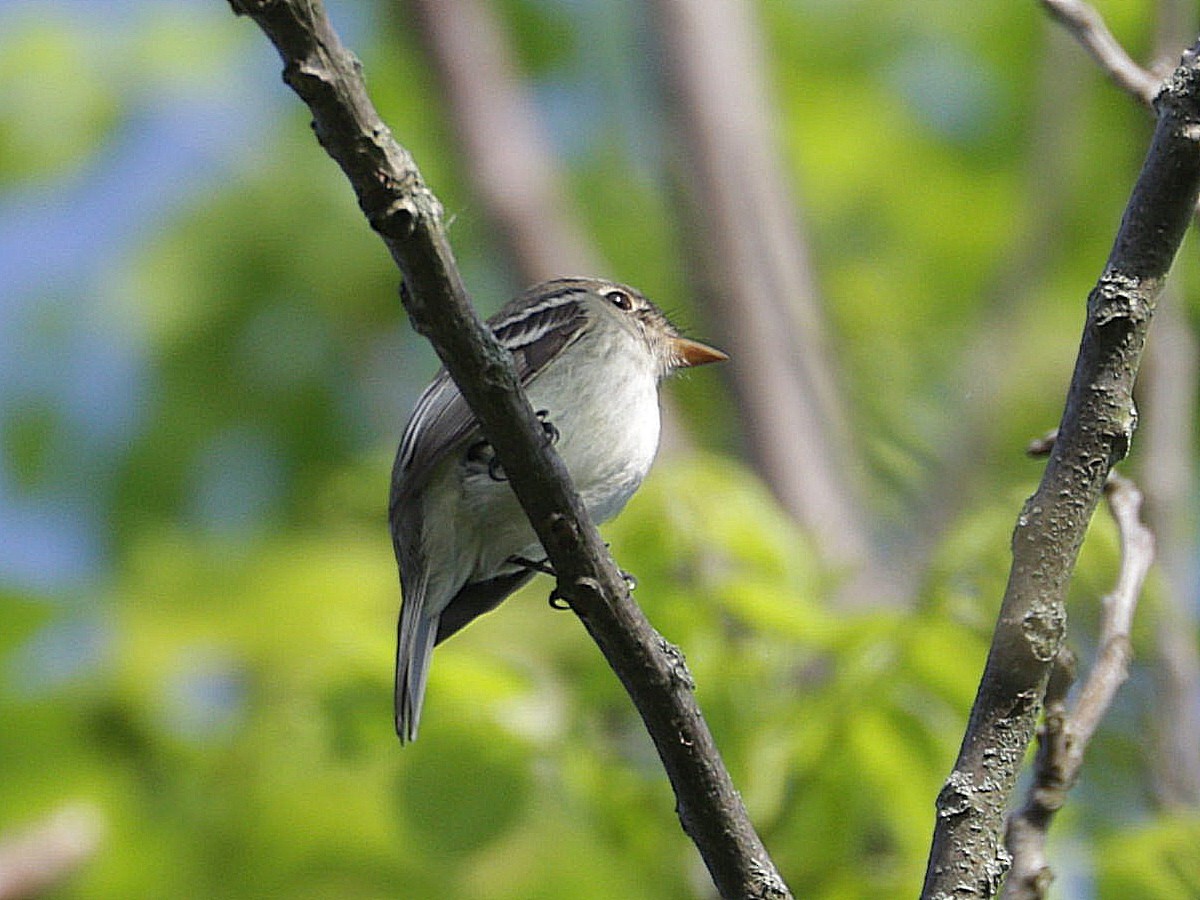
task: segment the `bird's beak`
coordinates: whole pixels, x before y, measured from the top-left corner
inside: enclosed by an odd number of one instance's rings
[[[728,360],[727,354],[715,348],[691,339],[680,337],[676,337],[671,339],[671,351],[678,367],[692,367]]]

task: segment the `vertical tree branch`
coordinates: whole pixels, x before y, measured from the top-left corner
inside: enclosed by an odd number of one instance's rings
[[[793,199],[780,159],[763,73],[764,65],[752,5],[744,0],[657,0],[652,4],[663,54],[666,98],[678,135],[677,145],[687,165],[684,188],[696,287],[731,355],[730,367],[749,453],[761,475],[785,508],[800,521],[827,562],[851,576],[863,575],[876,597],[887,593],[891,580],[874,571],[874,548],[852,477],[857,474],[847,418],[826,341],[826,328]]]
[[[1025,504],[1013,534],[1013,564],[984,672],[957,761],[938,799],[936,823],[923,893],[925,898],[990,897],[995,893],[1009,861],[1000,843],[1002,817],[1041,705],[1050,669],[1061,647],[1066,616],[1063,596],[1085,532],[1112,464],[1126,455],[1135,425],[1132,390],[1154,305],[1200,193],[1200,44],[1188,52],[1155,101],[1159,117],[1152,144],[1131,197],[1104,272],[1089,297],[1085,328],[1058,436],[1038,490]]]
[[[415,328],[430,340],[479,421],[558,576],[558,592],[568,600],[633,699],[654,742],[675,791],[681,824],[697,846],[723,898],[787,898],[791,896],[757,835],[696,704],[693,687],[681,654],[658,635],[638,608],[521,389],[510,358],[479,319],[469,301],[444,232],[440,206],[424,183],[411,155],[396,142],[367,97],[359,62],[343,47],[318,0],[228,0],[236,13],[249,15],[275,45],[284,63],[284,79],[311,109],[316,137],[345,173],[371,226],[379,233],[405,277],[404,303]]]
[[[521,283],[529,284],[562,274],[589,274],[601,271],[584,235],[566,209],[559,166],[538,128],[531,98],[517,77],[493,4],[476,0],[406,0],[397,7],[411,11],[413,22],[433,62],[471,180],[511,260],[515,262]]]

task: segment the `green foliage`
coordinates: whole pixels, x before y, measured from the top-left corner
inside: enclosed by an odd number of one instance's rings
[[[1200,895],[1200,820],[1186,816],[1165,816],[1159,819],[1109,835],[1098,847],[1097,856],[1099,863],[1097,896],[1105,900],[1134,896],[1148,900],[1184,900]]]
[[[88,151],[105,138],[116,123],[119,112],[118,98],[95,78],[89,76],[89,68],[99,65],[102,51],[91,44],[86,33],[61,15],[11,17],[0,41],[0,83],[15,84],[19,78],[25,89],[4,91],[0,106],[0,188],[24,179],[62,177],[82,163]]]
[[[275,58],[255,29],[218,3],[143,7],[117,30],[66,15],[0,15],[0,188],[26,190],[79,175],[152,109],[244,95],[267,137],[229,151],[219,175],[140,224],[135,240],[74,286],[54,282],[28,319],[22,361],[36,360],[94,302],[98,321],[129,336],[144,372],[129,428],[98,453],[71,407],[32,393],[0,405],[0,486],[22,500],[87,493],[68,516],[99,508],[102,566],[64,588],[0,585],[0,834],[72,798],[94,802],[109,826],[97,857],[52,897],[673,898],[708,896],[706,873],[678,823],[660,765],[626,696],[572,615],[550,610],[543,577],[436,651],[420,740],[402,750],[391,731],[391,671],[398,592],[384,512],[390,458],[409,406],[437,363],[400,321],[394,268],[282,86],[246,83],[238,60]],[[1050,254],[1037,268],[1021,258],[1021,243],[1047,192],[1033,177],[1044,24],[1033,4],[984,3],[967,18],[946,0],[918,18],[901,3],[761,4],[783,142],[796,179],[857,439],[869,458],[864,487],[898,571],[927,554],[912,607],[841,609],[842,574],[826,570],[763,485],[739,463],[736,412],[715,371],[699,372],[670,387],[698,449],[665,456],[607,536],[654,624],[686,654],[707,717],[754,818],[799,897],[911,897],[924,867],[935,797],[957,749],[1005,582],[1011,526],[1041,467],[1020,450],[1057,420],[1083,309],[1143,143],[1143,115],[1086,68],[1066,125],[1082,142],[1061,165]],[[611,4],[499,4],[534,86],[573,94],[583,110],[559,138],[580,217],[619,277],[641,286],[699,334],[670,195],[638,24]],[[1197,824],[1148,810],[1144,719],[1123,710],[1097,743],[1062,833],[1087,849],[1100,897],[1193,897]],[[436,85],[398,7],[381,4],[355,33],[374,97],[453,218],[451,233],[471,287],[489,310],[512,292],[440,111]],[[957,417],[971,409],[969,339],[984,322],[1008,350],[987,375],[1004,382],[971,438],[975,465],[954,485],[931,484]],[[1087,657],[1118,556],[1114,528],[1100,515],[1071,590],[1071,640]],[[939,534],[917,535],[916,501],[940,488],[967,498]],[[1135,48],[1150,42],[1148,4],[1106,4],[1115,28]],[[1152,625],[1134,636],[1144,658]]]

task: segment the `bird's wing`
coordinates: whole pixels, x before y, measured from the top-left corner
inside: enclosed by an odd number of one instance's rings
[[[389,515],[403,596],[398,632],[395,695],[395,722],[401,740],[413,740],[416,735],[434,641],[465,625],[472,617],[492,608],[531,576],[524,572],[486,582],[477,592],[467,592],[444,628],[439,627],[439,615],[428,615],[428,563],[424,556],[420,499],[430,474],[447,455],[479,434],[477,421],[449,374],[443,368],[419,398],[402,437],[393,468],[389,506]],[[562,287],[531,307],[518,300],[501,310],[488,324],[501,344],[512,353],[519,381],[525,386],[581,334],[587,317],[581,296],[585,289],[565,281]]]
[[[396,515],[395,506],[418,492],[433,469],[445,455],[478,431],[476,419],[447,371],[443,368],[419,398],[402,437],[393,471],[391,506],[393,521]],[[519,381],[525,387],[569,345],[581,335],[587,319],[582,299],[577,296],[585,292],[571,281],[560,293],[552,292],[532,307],[521,308],[516,302],[505,307],[488,323],[499,342],[511,352]]]

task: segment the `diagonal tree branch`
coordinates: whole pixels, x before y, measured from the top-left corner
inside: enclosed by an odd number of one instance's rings
[[[284,79],[310,108],[317,138],[346,174],[372,227],[381,235],[405,280],[404,304],[415,328],[429,339],[475,413],[558,575],[558,591],[568,600],[633,699],[654,742],[675,791],[681,824],[697,846],[722,897],[787,898],[791,896],[753,827],[696,704],[692,681],[679,651],[657,634],[637,607],[519,386],[511,361],[480,320],[471,305],[444,232],[440,204],[425,185],[411,155],[396,142],[367,97],[359,62],[343,47],[318,0],[228,0],[236,13],[251,17],[275,45],[284,63]]]
[[[821,303],[774,127],[755,6],[747,0],[655,0],[649,5],[661,54],[664,100],[680,161],[680,204],[696,292],[731,352],[730,369],[748,454],[777,499],[802,525],[828,567],[848,577],[842,599],[851,604],[893,597],[895,580],[875,546],[854,481],[859,469]]]
[[[1105,487],[1109,507],[1120,533],[1121,561],[1117,584],[1104,601],[1098,655],[1072,710],[1066,711],[1066,695],[1072,678],[1051,676],[1046,695],[1046,713],[1039,733],[1034,778],[1023,807],[1008,819],[1006,843],[1014,864],[1005,882],[1002,900],[1043,900],[1053,875],[1044,851],[1049,825],[1079,777],[1085,751],[1101,719],[1106,714],[1119,687],[1127,680],[1133,618],[1146,576],[1154,560],[1154,536],[1139,517],[1143,498],[1135,483],[1113,471]],[[1071,656],[1065,645],[1060,651],[1059,668],[1067,672],[1072,667],[1063,663],[1063,655]]]
[[[439,93],[461,150],[465,171],[510,265],[521,283],[530,284],[565,273],[605,272],[608,267],[572,213],[566,194],[564,171],[538,123],[533,94],[518,74],[512,46],[499,20],[499,12],[490,0],[402,0],[394,5],[398,18],[417,33],[441,88]],[[663,394],[660,457],[690,448],[692,441],[670,396]]]
[[[560,166],[539,127],[532,95],[519,77],[498,19],[500,10],[485,0],[407,0],[395,6],[419,36],[441,85],[441,95],[474,188],[499,240],[524,283],[532,283],[565,273],[600,272],[587,237],[569,211],[562,184],[563,178]]]
[[[1038,490],[1025,504],[1014,531],[1012,568],[986,665],[957,761],[937,801],[937,817],[922,897],[928,898],[993,897],[1010,861],[1000,842],[1003,815],[1041,706],[1051,668],[1061,646],[1065,625],[1064,595],[1084,534],[1112,465],[1126,454],[1136,423],[1132,389],[1156,299],[1180,243],[1200,191],[1200,43],[1189,51],[1155,100],[1159,122],[1103,274],[1090,295],[1082,340],[1058,436]]]

